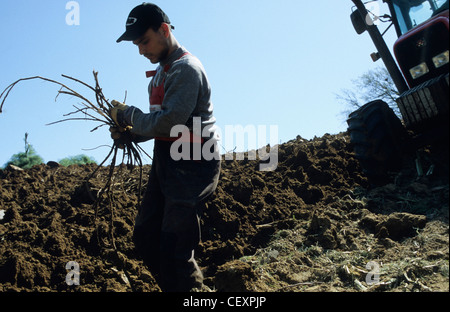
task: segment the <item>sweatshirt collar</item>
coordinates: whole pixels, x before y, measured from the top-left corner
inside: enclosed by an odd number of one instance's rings
[[[187,50],[182,46],[180,46],[165,59],[161,61],[160,62],[160,66],[163,68],[167,65],[171,64],[176,60],[181,57],[183,53],[187,52]]]

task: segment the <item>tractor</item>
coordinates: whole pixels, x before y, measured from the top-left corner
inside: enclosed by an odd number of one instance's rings
[[[383,100],[374,100],[360,107],[349,115],[347,121],[351,144],[364,174],[373,185],[386,184],[393,173],[398,172],[404,165],[407,155],[413,161],[419,176],[432,174],[436,164],[432,161],[428,162],[429,168],[423,166],[419,156],[424,149],[430,150],[429,156],[435,151],[443,151],[448,163],[449,129],[449,0],[382,0],[388,7],[389,13],[382,16],[375,16],[361,0],[351,0],[354,4],[351,16],[351,21],[357,34],[368,32],[377,50],[371,54],[373,61],[382,60],[397,90],[398,97],[395,101],[400,112],[399,116]],[[392,48],[393,54],[384,39],[384,33],[394,25],[397,38]],[[389,23],[388,29],[382,34],[377,24],[377,18]]]

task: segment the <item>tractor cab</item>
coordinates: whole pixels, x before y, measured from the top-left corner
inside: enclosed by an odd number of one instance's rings
[[[394,16],[395,13],[396,29],[399,37],[404,34],[433,17],[438,15],[446,11],[448,17],[449,1],[447,0],[390,0],[392,1],[387,1]]]

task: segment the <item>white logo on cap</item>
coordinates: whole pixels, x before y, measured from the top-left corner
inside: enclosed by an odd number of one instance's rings
[[[127,21],[126,26],[130,26],[136,23],[137,22],[137,18],[131,17],[129,17]]]

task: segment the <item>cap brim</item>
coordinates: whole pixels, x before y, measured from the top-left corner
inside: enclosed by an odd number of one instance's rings
[[[122,41],[133,41],[133,38],[132,40],[130,34],[127,33],[127,32],[123,33],[116,41],[118,43]]]
[[[141,37],[142,35],[142,34],[130,31],[126,31],[115,41],[118,43],[122,41],[133,41]]]
[[[126,34],[124,34],[115,41],[118,43],[124,40],[124,35]]]

